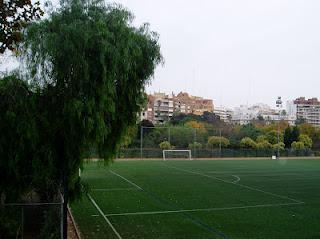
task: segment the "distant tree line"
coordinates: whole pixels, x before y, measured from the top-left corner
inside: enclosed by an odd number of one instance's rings
[[[279,150],[290,149],[298,150],[305,149],[320,149],[320,129],[307,123],[302,123],[298,125],[294,126],[289,125],[286,121],[274,122],[267,123],[262,120],[256,120],[246,125],[228,124],[220,120],[214,113],[206,112],[201,116],[190,114],[180,114],[174,115],[168,123],[159,125],[153,125],[151,121],[144,120],[135,126],[133,126],[134,130],[131,130],[130,143],[122,146],[131,148],[140,147],[141,133],[139,128],[143,127],[142,135],[143,145],[144,148],[153,148],[170,149],[174,148],[187,149],[212,149],[219,148],[242,149],[255,149],[259,150],[270,149]],[[278,140],[278,126],[279,128],[279,143]]]

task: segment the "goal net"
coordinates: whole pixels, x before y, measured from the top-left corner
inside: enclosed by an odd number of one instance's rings
[[[176,159],[181,159],[192,160],[191,151],[192,150],[163,150],[163,160]]]

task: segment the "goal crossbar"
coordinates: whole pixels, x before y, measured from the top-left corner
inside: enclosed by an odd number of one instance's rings
[[[165,162],[166,158],[166,153],[169,152],[187,152],[188,154],[188,159],[191,160],[192,160],[191,154],[191,150],[163,150],[163,159]]]

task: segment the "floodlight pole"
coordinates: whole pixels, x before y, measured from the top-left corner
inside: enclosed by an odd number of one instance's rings
[[[143,152],[142,147],[143,149],[143,127],[141,124],[140,131],[140,158],[142,161]]]
[[[278,140],[277,154],[278,160],[280,155],[279,149],[280,145],[280,143],[279,145],[280,141],[280,117],[279,115],[278,126],[278,132],[277,139],[278,137],[277,142]],[[279,113],[280,115],[280,112]]]
[[[280,124],[281,114],[282,102],[281,97],[278,97],[276,101],[276,107],[279,108],[278,119],[278,126],[277,139],[278,143],[277,148],[277,157],[279,160],[280,156]]]
[[[193,149],[194,153],[192,154],[195,155],[196,151],[196,144],[195,146],[196,140],[196,128],[194,128],[194,136]]]
[[[221,142],[221,135],[222,137],[221,132],[221,127],[219,130],[219,137],[220,135],[219,140],[219,151],[220,159],[222,155],[220,154],[222,153],[221,150],[222,147]]]

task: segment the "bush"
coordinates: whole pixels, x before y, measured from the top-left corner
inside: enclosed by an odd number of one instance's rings
[[[164,141],[160,143],[159,146],[162,150],[167,150],[174,149],[174,146],[171,145],[170,142],[166,141]]]
[[[292,149],[298,150],[303,149],[305,149],[306,148],[303,142],[300,141],[296,142],[298,141],[294,141],[291,145]]]
[[[261,141],[257,143],[256,144],[256,148],[259,149],[268,149],[272,148],[272,144],[270,143],[266,140],[262,141]]]
[[[307,148],[311,148],[313,143],[312,139],[307,135],[305,134],[301,134],[299,137],[299,141],[303,143],[306,149]]]
[[[190,143],[188,146],[188,147],[190,150],[197,149],[202,149],[202,144],[197,142],[193,142],[195,143]]]
[[[282,142],[278,143],[280,144],[276,144],[272,145],[272,147],[274,150],[278,150],[279,147],[279,150],[284,150],[285,148],[285,144]]]
[[[224,148],[228,147],[230,144],[229,140],[227,138],[223,137],[216,136],[212,136],[208,138],[207,147],[210,148],[216,148],[220,147],[220,143],[221,143],[221,147]]]
[[[257,145],[255,141],[248,137],[244,137],[246,138],[241,139],[240,143],[240,147],[242,148],[251,149],[256,149],[257,147]]]
[[[267,136],[263,135],[261,135],[257,137],[256,141],[257,143],[261,143],[266,141],[269,142]]]

